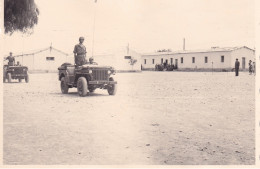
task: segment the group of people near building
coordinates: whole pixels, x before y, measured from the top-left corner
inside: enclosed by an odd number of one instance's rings
[[[251,74],[255,75],[255,62],[252,62],[250,59],[249,61],[249,75],[253,75]]]
[[[155,70],[158,71],[164,71],[162,70],[170,71],[174,71],[172,70],[177,69],[177,64],[176,66],[173,64],[169,64],[166,62],[162,63],[164,64],[156,64],[155,66]]]
[[[255,62],[252,62],[250,59],[249,61],[249,75],[255,75],[255,68],[256,70]],[[240,62],[239,63],[238,59],[236,59],[235,66],[235,76],[239,76],[239,72]]]

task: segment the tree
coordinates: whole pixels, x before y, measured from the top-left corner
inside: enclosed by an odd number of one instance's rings
[[[172,50],[170,49],[162,49],[160,50],[160,49],[156,51],[158,52],[172,52]]]
[[[35,24],[39,23],[38,22],[39,9],[38,8],[34,1],[35,0],[4,0],[4,23],[5,33],[11,35],[14,31],[19,31],[23,33],[32,33],[32,30]]]
[[[132,71],[133,69],[134,64],[138,61],[136,59],[132,58],[129,60],[129,64],[132,65]]]

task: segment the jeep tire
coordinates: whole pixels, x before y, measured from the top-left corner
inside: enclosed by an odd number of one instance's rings
[[[7,73],[8,84],[9,83],[11,83],[11,73]]]
[[[78,81],[77,82],[77,88],[79,96],[83,97],[87,95],[88,87],[87,81],[85,77],[79,77]]]
[[[28,74],[25,78],[25,82],[28,83],[29,81],[29,76]]]
[[[21,78],[18,79],[20,83],[22,80]]]
[[[67,94],[69,89],[69,87],[66,82],[65,79],[65,77],[62,77],[61,80],[60,84],[61,90],[61,91],[63,94]]]
[[[117,90],[117,84],[112,84],[108,86],[107,90],[110,96],[111,95],[115,95]],[[111,77],[110,76],[109,81],[114,81],[113,77]]]

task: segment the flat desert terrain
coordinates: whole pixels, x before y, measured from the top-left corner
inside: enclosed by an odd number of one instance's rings
[[[140,73],[117,73],[114,78],[119,82],[116,96],[109,96],[107,91],[99,89],[85,97],[79,97],[76,88],[70,89],[69,94],[61,94],[57,73],[41,74],[30,74],[30,83],[21,82],[4,83],[3,140],[3,156],[5,165],[251,165],[255,164],[255,91],[254,76],[249,76],[247,72],[240,72],[240,77],[235,77],[234,72],[221,72],[217,73],[203,72],[144,72]]]

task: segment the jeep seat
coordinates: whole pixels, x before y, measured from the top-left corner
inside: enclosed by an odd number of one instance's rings
[[[75,73],[75,66],[67,66],[67,71],[69,75],[74,75]]]

